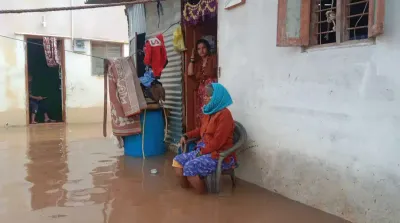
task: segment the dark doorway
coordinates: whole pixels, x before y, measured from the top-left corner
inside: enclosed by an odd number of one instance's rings
[[[27,78],[31,79],[28,86],[29,95],[45,97],[39,103],[35,120],[38,123],[45,123],[45,112],[53,122],[63,122],[63,105],[62,94],[63,96],[62,87],[62,70],[60,66],[54,67],[49,67],[46,61],[43,44],[43,38],[38,39],[27,39],[27,62],[28,66],[27,70],[28,74]],[[29,123],[32,123],[32,115],[34,111],[34,106],[29,102]],[[62,41],[58,41],[58,45],[62,44]]]
[[[190,62],[191,53],[193,48],[196,44],[196,41],[200,39],[205,39],[210,42],[212,46],[212,54],[215,54],[218,58],[217,33],[218,26],[217,23],[217,16],[214,17],[205,19],[206,20],[194,26],[192,25],[184,25],[185,42],[187,49],[185,53],[185,63],[184,67],[185,71],[185,109],[186,113],[185,122],[186,131],[194,129],[196,125],[195,120],[196,115],[197,97],[196,98],[198,84],[194,77],[189,77],[187,74],[187,69]],[[209,37],[212,37],[214,44],[211,43]]]

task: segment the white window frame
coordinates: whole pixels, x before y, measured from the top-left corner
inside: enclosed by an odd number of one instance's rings
[[[109,59],[121,57],[123,56],[123,49],[124,45],[120,43],[100,42],[93,42],[92,40],[91,45],[91,49],[92,55],[91,62],[92,66],[91,67],[92,75],[95,76],[103,76],[104,74],[104,60],[103,58]],[[103,52],[100,52],[100,50],[96,50],[96,46],[97,48],[104,47]],[[117,48],[119,49],[119,53],[112,52]]]

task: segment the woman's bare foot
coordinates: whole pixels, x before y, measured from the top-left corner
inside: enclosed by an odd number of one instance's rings
[[[37,124],[37,122],[36,121],[32,121],[31,124]]]
[[[187,177],[182,176],[182,178],[181,176],[179,180],[180,182],[180,186],[185,189],[191,188],[191,186],[187,178]]]
[[[195,189],[195,192],[199,194],[203,194],[206,193],[206,186],[204,180],[203,180],[198,176],[190,176],[192,177],[187,177],[188,181],[189,181],[191,186]]]
[[[180,186],[183,188],[190,188],[190,184],[187,178],[188,177],[183,176],[183,170],[184,169],[180,168],[175,167],[174,170],[175,168],[175,173],[179,180]]]

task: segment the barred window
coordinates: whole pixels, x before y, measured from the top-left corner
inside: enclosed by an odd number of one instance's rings
[[[368,39],[383,34],[384,29],[384,16],[385,0],[279,0],[278,7],[278,21],[277,46],[303,46],[326,45],[338,44],[349,41]]]

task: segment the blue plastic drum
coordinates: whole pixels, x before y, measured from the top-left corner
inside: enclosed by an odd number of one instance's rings
[[[145,157],[156,156],[163,155],[166,150],[164,140],[164,119],[162,109],[157,110],[147,110],[146,113],[145,127],[144,136],[144,149]],[[140,134],[124,137],[124,152],[126,156],[138,157],[142,157],[142,133]],[[140,116],[140,120],[143,128],[144,115],[143,111]]]

